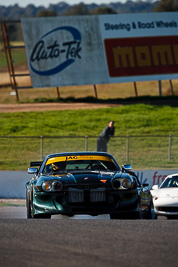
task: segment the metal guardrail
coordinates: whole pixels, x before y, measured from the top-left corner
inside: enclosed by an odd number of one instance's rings
[[[37,160],[42,160],[47,154],[74,151],[96,151],[96,144],[97,136],[0,136],[0,169],[3,169],[4,164],[8,166],[9,164],[12,165],[11,169],[13,169],[13,164],[18,161],[18,163],[24,166],[28,165],[30,161]],[[178,135],[141,135],[137,136],[133,135],[129,135],[125,136],[116,136],[111,138],[108,144],[108,153],[112,154],[120,164],[126,163],[130,163],[136,166],[140,166],[140,162],[145,166],[147,165],[151,167],[154,163],[158,167],[165,168],[167,166],[174,168],[177,166],[178,152]]]

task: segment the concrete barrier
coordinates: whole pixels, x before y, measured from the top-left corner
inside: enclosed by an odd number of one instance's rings
[[[0,171],[0,198],[22,198],[22,199],[26,197],[26,193],[25,184],[28,181],[32,178],[32,175],[29,175],[27,171]],[[175,173],[178,173],[178,170],[132,170],[137,174],[139,179],[142,184],[144,183],[148,183],[149,185],[150,190],[154,184],[158,184],[160,185],[167,175]]]
[[[31,179],[32,175],[29,175],[27,171],[0,171],[0,198],[25,198],[26,196],[25,183],[29,180]]]

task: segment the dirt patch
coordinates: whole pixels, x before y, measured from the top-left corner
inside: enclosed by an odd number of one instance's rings
[[[21,112],[38,111],[57,110],[70,110],[89,109],[107,108],[110,107],[119,106],[119,104],[110,104],[90,103],[36,103],[30,104],[32,103],[26,104],[22,104],[18,103],[16,104],[0,104],[0,112],[8,113],[11,112]]]

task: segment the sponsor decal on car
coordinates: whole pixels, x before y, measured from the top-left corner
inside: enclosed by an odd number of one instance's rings
[[[46,163],[46,165],[57,162],[63,161],[67,161],[82,160],[102,160],[112,162],[111,158],[106,156],[102,156],[88,155],[83,155],[79,156],[71,155],[72,156],[61,157],[57,157],[49,158]]]

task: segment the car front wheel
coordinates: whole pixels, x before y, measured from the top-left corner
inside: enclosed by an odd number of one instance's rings
[[[27,218],[30,219],[32,218],[31,205],[30,194],[27,190],[26,195],[26,202],[27,214]]]

